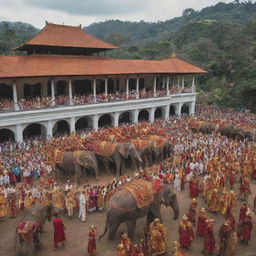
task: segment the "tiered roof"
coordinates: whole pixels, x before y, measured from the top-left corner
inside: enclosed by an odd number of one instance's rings
[[[87,33],[79,26],[73,26],[59,25],[48,23],[35,37],[28,41],[15,48],[14,50],[19,51],[25,51],[32,47],[66,47],[90,49],[107,50],[117,49],[118,47],[112,45],[96,38],[92,36]]]
[[[0,56],[0,78],[36,77],[71,76],[102,75],[155,74],[200,74],[207,73],[206,71],[180,59],[173,55],[169,58],[164,60],[138,60],[116,59],[102,57],[88,56],[82,51],[81,56],[77,56],[81,49],[88,50],[88,49],[105,50],[116,49],[117,47],[99,40],[83,31],[81,26],[77,27],[51,24],[47,24],[38,35],[27,42],[17,47],[15,50],[27,50],[28,52],[32,49],[43,49],[39,47],[49,47],[48,49],[56,51],[60,54],[67,48],[67,53],[59,55],[54,55],[51,51],[47,54],[34,54],[23,56]],[[75,55],[67,55],[71,49],[76,52]]]

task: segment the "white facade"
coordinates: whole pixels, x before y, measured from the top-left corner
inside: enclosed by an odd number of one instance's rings
[[[146,110],[149,116],[148,121],[153,122],[155,119],[155,114],[157,109],[161,109],[159,118],[167,120],[170,116],[170,109],[172,105],[176,115],[180,116],[182,107],[184,104],[188,107],[190,115],[193,115],[195,111],[196,93],[183,93],[179,94],[168,95],[161,97],[157,97],[142,99],[128,100],[116,102],[101,103],[82,105],[58,107],[47,109],[43,109],[23,111],[19,111],[0,113],[0,129],[7,129],[12,131],[15,136],[15,140],[20,142],[23,141],[23,132],[26,127],[31,124],[41,124],[43,131],[43,135],[52,136],[53,134],[54,125],[59,121],[64,120],[69,124],[70,132],[76,132],[76,122],[81,118],[86,118],[91,127],[98,130],[99,118],[106,114],[109,114],[113,126],[118,126],[119,122],[119,116],[127,111],[131,117],[131,121],[134,123],[138,122],[138,118],[141,111]]]

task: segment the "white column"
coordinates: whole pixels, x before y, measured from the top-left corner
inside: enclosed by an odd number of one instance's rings
[[[126,81],[126,97],[128,100],[129,96],[129,78],[127,78]]]
[[[16,127],[16,141],[19,142],[23,142],[23,137],[21,124],[17,124]]]
[[[51,80],[51,94],[52,102],[52,106],[55,106],[55,85],[54,80]]]
[[[157,96],[156,92],[157,78],[155,75],[154,79],[154,83],[153,94],[155,98]]]
[[[169,85],[170,83],[170,78],[171,77],[167,76],[166,87],[167,95],[170,95]]]
[[[114,115],[114,127],[117,127],[119,124],[118,120],[119,122],[119,112],[115,112]]]
[[[136,109],[132,112],[132,122],[134,123],[138,123],[138,117],[139,111],[140,110]]]
[[[176,110],[177,111],[176,114],[177,115],[180,117],[181,116],[181,112],[182,104],[180,101],[177,105]]]
[[[96,85],[97,79],[94,79],[93,82],[93,95],[95,103],[96,101],[96,96],[97,98],[96,93]]]
[[[53,130],[52,120],[49,120],[47,124],[47,138],[49,139],[53,136],[53,132],[52,128]]]
[[[75,127],[75,117],[71,117],[70,120],[70,133],[75,133],[76,132]]]
[[[72,88],[72,80],[69,80],[68,84],[69,88],[69,104],[72,105],[73,105],[73,101]]]
[[[154,117],[156,108],[151,108],[150,111],[150,115],[149,120],[152,124],[154,121]]]
[[[170,111],[170,106],[168,105],[166,106],[165,107],[165,117],[164,115],[165,120],[168,120],[169,119]]]
[[[180,77],[178,75],[178,92],[180,89]]]
[[[194,94],[195,90],[195,77],[193,75],[192,84],[192,91]]]
[[[139,77],[137,77],[136,82],[136,99],[139,99]]]
[[[184,89],[185,83],[184,76],[182,79],[182,89]]]
[[[191,102],[189,110],[189,114],[192,116],[194,116],[195,112],[195,101]]]
[[[17,97],[17,87],[15,81],[12,85],[13,95],[14,109],[15,110],[19,110],[18,102]]]
[[[99,118],[97,113],[96,115],[93,116],[93,128],[96,130],[98,130],[98,122]]]
[[[108,78],[105,78],[105,96],[109,95],[108,94]]]

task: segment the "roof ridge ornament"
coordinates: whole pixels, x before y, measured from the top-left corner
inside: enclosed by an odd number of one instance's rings
[[[176,58],[176,53],[173,51],[171,55],[171,58]]]

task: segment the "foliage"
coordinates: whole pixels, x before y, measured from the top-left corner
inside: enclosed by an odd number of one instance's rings
[[[137,22],[110,20],[103,22],[95,23],[85,28],[87,32],[95,36],[121,48],[114,51],[109,51],[107,55],[115,58],[138,59],[163,59],[169,57],[173,51],[181,58],[186,60],[205,69],[209,72],[208,75],[201,76],[197,78],[198,96],[198,100],[213,104],[217,103],[222,106],[245,106],[256,112],[256,3],[252,1],[242,1],[236,0],[229,3],[219,3],[213,6],[210,6],[199,11],[189,8],[183,11],[182,16],[171,19],[164,22],[147,22],[143,21]],[[0,22],[0,55],[13,54],[11,49],[34,36],[39,30],[30,25],[19,22],[14,23],[6,22]]]

